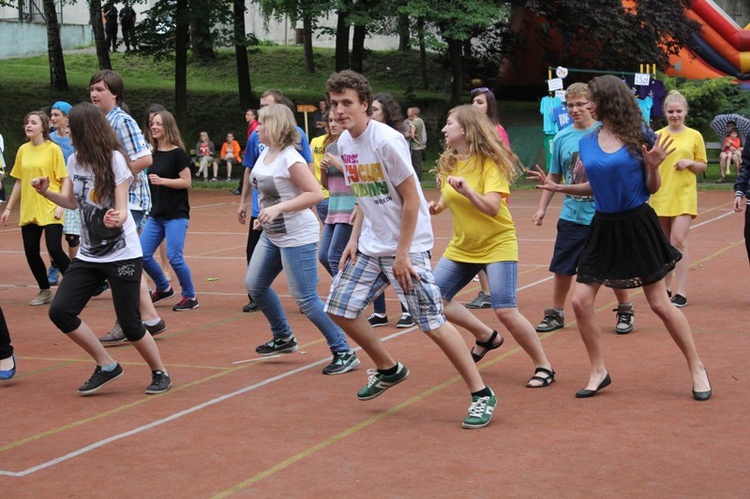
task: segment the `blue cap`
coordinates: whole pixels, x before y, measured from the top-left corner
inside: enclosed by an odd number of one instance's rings
[[[55,109],[60,110],[63,114],[68,115],[68,114],[72,107],[72,105],[64,101],[56,101],[51,107],[51,109]]]

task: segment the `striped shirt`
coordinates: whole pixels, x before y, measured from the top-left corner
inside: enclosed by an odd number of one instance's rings
[[[140,129],[135,120],[117,105],[105,116],[112,127],[131,162],[152,153]],[[145,170],[137,174],[130,186],[128,208],[132,211],[139,211],[148,212],[151,208],[151,195]]]

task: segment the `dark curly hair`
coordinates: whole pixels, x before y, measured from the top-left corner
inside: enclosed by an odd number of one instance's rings
[[[368,116],[372,114],[371,106],[373,99],[372,89],[368,81],[363,75],[351,70],[346,70],[332,74],[327,81],[325,92],[327,102],[330,102],[330,92],[340,93],[348,89],[352,89],[356,91],[359,97],[361,103],[367,103],[367,109],[366,111]]]
[[[648,130],[648,126],[644,121],[643,116],[634,95],[623,81],[611,74],[594,78],[588,83],[590,100],[596,104],[596,120],[606,124],[613,134],[622,141],[633,156],[638,157],[642,155],[641,146],[647,143],[645,132]]]
[[[385,117],[385,123],[400,132],[403,132],[403,126],[404,118],[399,104],[391,94],[385,93],[378,93],[373,96],[373,101],[377,101],[381,104],[384,117]]]

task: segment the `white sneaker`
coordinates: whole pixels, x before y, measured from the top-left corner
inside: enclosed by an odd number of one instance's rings
[[[51,289],[43,289],[38,292],[38,294],[30,301],[29,305],[34,306],[38,306],[46,304],[51,303],[53,299],[53,295]]]

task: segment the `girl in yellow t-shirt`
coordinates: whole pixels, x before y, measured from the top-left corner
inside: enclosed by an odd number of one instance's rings
[[[50,191],[60,192],[63,185],[69,182],[61,148],[49,139],[49,117],[43,111],[34,111],[27,114],[24,121],[24,130],[29,141],[19,148],[11,175],[16,180],[5,211],[0,216],[0,223],[5,226],[16,203],[20,200],[19,224],[21,231],[26,259],[40,290],[29,305],[42,305],[53,301],[47,274],[47,268],[40,254],[40,241],[43,232],[48,252],[63,275],[71,262],[62,247],[63,227],[63,210],[50,201],[37,195],[30,180],[39,177],[50,177]]]
[[[534,362],[536,370],[526,386],[530,388],[546,387],[554,381],[555,373],[546,357],[540,341],[531,324],[518,310],[516,296],[518,268],[518,248],[515,227],[505,199],[509,194],[509,185],[520,173],[519,160],[498,136],[493,126],[480,110],[470,104],[451,109],[443,131],[446,148],[440,158],[437,174],[441,177],[441,196],[438,202],[430,202],[430,213],[435,216],[448,208],[453,214],[453,237],[433,273],[443,297],[446,319],[467,329],[476,337],[476,345],[472,350],[472,356],[477,363],[489,351],[500,347],[504,340],[497,332],[482,322],[461,304],[453,300],[454,296],[472,280],[479,270],[485,270],[488,276],[492,306],[498,318]]]
[[[681,252],[683,257],[676,265],[674,271],[667,275],[665,281],[668,292],[674,305],[681,308],[687,305],[687,282],[689,265],[688,236],[692,219],[697,216],[697,175],[705,171],[707,166],[706,150],[702,135],[698,131],[685,126],[684,122],[688,112],[688,105],[684,96],[674,89],[664,100],[664,114],[668,120],[668,126],[658,131],[659,136],[667,135],[672,138],[674,151],[659,165],[659,173],[662,180],[660,189],[651,196],[649,203],[657,214],[661,226],[671,245]],[[675,287],[671,288],[673,274],[675,278]],[[672,288],[675,293],[669,293]]]

